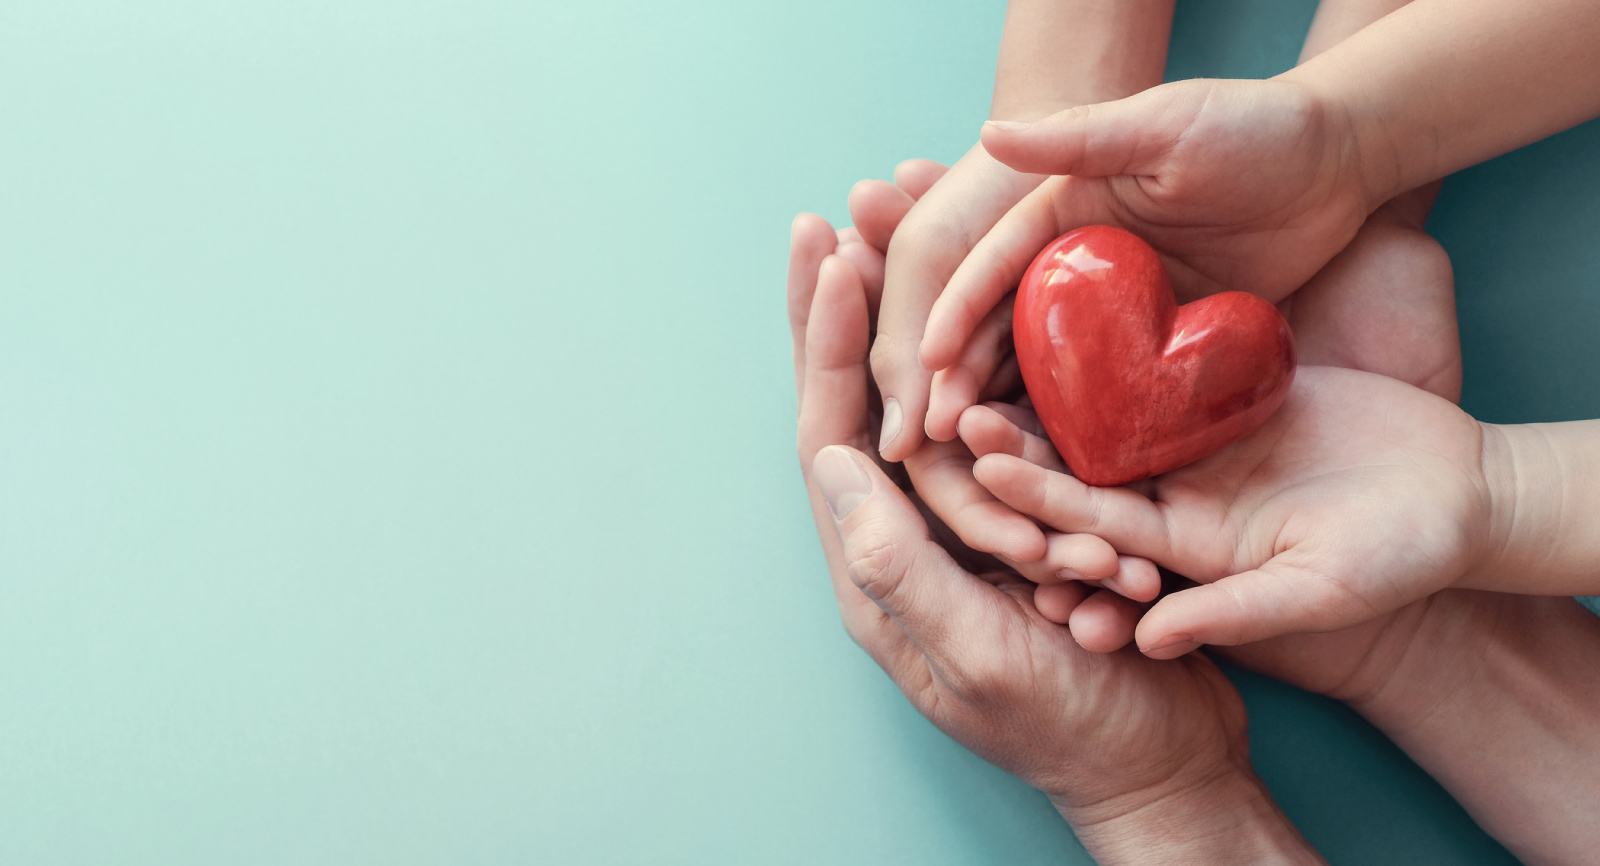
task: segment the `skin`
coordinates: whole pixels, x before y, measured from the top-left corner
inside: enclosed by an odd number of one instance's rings
[[[1381,376],[1336,368],[1302,366],[1284,406],[1261,429],[1207,458],[1152,480],[1149,496],[1124,488],[1101,489],[1005,454],[984,455],[974,466],[976,478],[1010,506],[1061,530],[1096,533],[1123,552],[1144,556],[1205,585],[1166,596],[1147,612],[1135,632],[1141,648],[1157,657],[1175,657],[1203,643],[1236,645],[1296,632],[1322,632],[1355,625],[1453,585],[1470,585],[1463,576],[1491,558],[1499,531],[1494,486],[1484,466],[1496,460],[1498,434],[1434,395]]]
[[[868,293],[858,272],[839,255],[825,254],[814,271],[807,265],[826,244],[813,219],[797,219],[789,293],[800,399],[799,454],[845,627],[930,721],[975,752],[1044,791],[1100,863],[1322,863],[1281,813],[1249,767],[1243,707],[1235,690],[1212,664],[1198,655],[1175,663],[1158,663],[1128,651],[1101,655],[1080,648],[1063,629],[1040,616],[1032,603],[1033,584],[1003,572],[967,570],[941,545],[915,503],[863,450],[877,434],[867,363],[871,316]]]
[[[1071,227],[1100,223],[1120,225],[1145,238],[1162,254],[1181,296],[1192,297],[1226,289],[1250,291],[1277,303],[1317,272],[1351,241],[1369,214],[1409,189],[1600,114],[1600,90],[1571,84],[1600,78],[1600,56],[1588,48],[1600,28],[1600,6],[1578,0],[1544,0],[1511,6],[1478,0],[1416,0],[1279,77],[1266,81],[1190,81],[1169,83],[1116,102],[1070,109],[1033,123],[993,121],[985,125],[982,142],[991,155],[1016,170],[1056,174],[1022,201],[975,246],[929,314],[919,358],[931,370],[956,364],[971,336],[1040,249]]]
[[[1420,229],[1436,192],[1435,186],[1404,194],[1375,212],[1331,264],[1281,305],[1296,331],[1303,358],[1391,375],[1407,375],[1420,365],[1429,371],[1426,384],[1453,398],[1459,392],[1460,362],[1455,326],[1453,284],[1445,252]],[[1010,356],[1009,302],[992,309],[959,362],[933,376],[927,422],[932,438],[904,461],[909,473],[932,507],[967,545],[1001,555],[1007,565],[1048,588],[1041,597],[1048,616],[1056,616],[1055,597],[1076,603],[1076,591],[1054,585],[1064,579],[1084,578],[1137,602],[1151,601],[1160,586],[1155,569],[1140,558],[1123,556],[1080,535],[1068,541],[1039,529],[1001,504],[970,479],[971,454],[963,447],[939,443],[954,438],[961,411],[978,401],[1001,395],[1018,384],[1014,358]],[[890,239],[917,233],[898,224],[940,178],[943,167],[925,160],[913,160],[896,169],[896,184],[863,180],[850,194],[851,215],[871,248],[887,253]],[[1322,4],[1303,53],[1307,58],[1402,4],[1390,0],[1350,0]],[[1073,632],[1098,649],[1127,639],[1140,608],[1095,596],[1077,616],[1084,627]],[[1003,94],[1019,90],[1007,81],[1008,53],[1003,45],[996,89],[997,114]],[[875,293],[885,265],[853,258]],[[887,307],[903,292],[891,285],[885,293]],[[1008,20],[1007,37],[1022,31],[1014,17]],[[894,343],[892,336],[875,342],[875,353]],[[897,330],[893,316],[884,318],[884,331]],[[1392,285],[1412,286],[1408,292],[1390,292]],[[1057,72],[1082,74],[1082,68],[1062,68]],[[961,248],[947,239],[936,248]],[[1122,70],[1150,69],[1135,62]],[[1119,73],[1126,84],[1138,77]]]
[[[1594,708],[1572,697],[1600,694],[1582,662],[1596,651],[1594,619],[1568,600],[1518,598],[1448,590],[1357,627],[1327,634],[1292,636],[1225,650],[1233,660],[1315,691],[1349,701],[1445,783],[1484,826],[1528,863],[1580,862],[1596,841],[1572,830],[1589,820],[1582,795],[1595,770],[1580,758],[1597,754],[1592,737]],[[1396,197],[1368,219],[1352,244],[1283,306],[1299,334],[1302,358],[1399,376],[1452,399],[1459,393],[1459,367],[1448,261],[1420,229],[1435,190],[1426,188]],[[1306,47],[1306,57],[1399,4],[1351,0],[1321,6]],[[1044,584],[1035,593],[1036,607],[1051,590],[1065,590],[1067,607],[1087,608],[1077,583]],[[903,166],[895,178],[913,199],[918,194],[916,177]],[[1186,827],[1184,811],[1163,809],[1167,827]],[[1002,421],[1025,423],[1027,412],[1004,406]],[[1343,323],[1320,340],[1310,322]],[[1403,323],[1401,338],[1372,324]],[[1526,732],[1510,742],[1496,733],[1508,728]],[[1054,458],[1045,442],[1029,459]],[[859,227],[873,220],[858,213],[854,196],[851,209]],[[906,165],[926,171],[938,167],[916,160]],[[1429,291],[1391,292],[1396,284]],[[945,535],[934,521],[934,536]]]
[[[1086,648],[1106,653],[1130,642],[1142,607],[1133,602],[1151,602],[1160,591],[1160,575],[1149,560],[1120,555],[1098,536],[1042,531],[1037,524],[1000,502],[972,476],[973,455],[964,442],[929,441],[903,463],[925,505],[963,545],[995,555],[1000,563],[1041,586],[1034,602],[1045,617],[1072,626],[1071,633]],[[853,193],[850,201],[853,219],[866,237],[886,237],[896,230],[890,221],[899,210]],[[994,395],[1021,388],[1013,362],[1001,366],[982,388],[982,394]],[[913,173],[925,177],[944,167],[922,159],[901,165],[896,178]],[[855,262],[869,261],[876,249],[862,250],[860,243],[841,246]],[[1020,554],[1008,541],[1019,537],[1033,543]],[[881,290],[871,276],[863,278],[869,297]],[[861,271],[872,276],[883,272],[881,267],[869,263]],[[819,217],[804,216],[807,226],[821,221]],[[1014,417],[1031,419],[1031,413],[1022,410]],[[814,237],[825,238],[825,232],[815,227]],[[914,187],[903,190],[908,196],[916,192]]]
[[[872,352],[873,373],[885,406],[880,452],[891,461],[904,461],[923,443],[932,373],[917,362],[917,352],[932,303],[976,242],[1012,207],[1045,180],[1041,174],[1015,170],[997,161],[977,144],[923,195],[896,195],[893,187],[880,181],[864,182],[851,194],[852,214],[857,213],[857,196],[879,199],[885,216],[903,216],[890,222],[892,236],[868,235],[888,255],[882,308]],[[1007,7],[991,111],[992,119],[1036,119],[1067,107],[1123,97],[1159,83],[1164,69],[1173,0],[1012,0]],[[953,440],[956,413],[946,413],[930,432],[939,442]]]
[[[1600,828],[1592,817],[1592,781],[1600,771],[1600,671],[1587,662],[1600,652],[1600,622],[1571,601],[1448,590],[1361,626],[1328,634],[1291,636],[1225,651],[1235,661],[1349,703],[1434,774],[1487,830],[1528,864],[1582,864],[1600,842]],[[896,564],[893,583],[873,582],[871,569],[850,571],[848,550],[828,526],[835,519],[813,480],[808,479],[845,626],[901,684],[922,709],[953,737],[1047,791],[1101,862],[1281,862],[1307,856],[1251,778],[1236,768],[1188,794],[1161,794],[1162,786],[1112,798],[1110,807],[1087,808],[1075,777],[1050,768],[1054,748],[1037,748],[1041,716],[1070,738],[1104,734],[1104,724],[1081,729],[1081,717],[1062,714],[1062,703],[1093,715],[1125,712],[1069,696],[1104,695],[1077,660],[1080,649],[1027,616],[1027,584],[993,573],[993,563],[969,565],[1017,603],[915,590],[929,570],[969,587],[971,571],[950,566],[972,554],[946,540],[939,548],[940,526],[908,510],[882,476],[869,474],[870,491],[862,501],[889,502],[884,523],[874,521],[860,561]],[[828,439],[871,443],[874,402],[861,360],[866,345],[817,304],[793,303],[798,353],[812,369],[797,368],[797,389],[802,395],[801,465]],[[893,633],[894,614],[855,588],[857,579],[890,597],[915,601],[914,632],[930,628],[945,639],[927,642],[946,679],[935,681],[930,656]],[[1028,639],[989,643],[982,630],[947,632],[951,612],[969,607],[985,612],[973,620]],[[824,298],[852,298],[847,269],[841,265],[823,273]],[[790,299],[816,296],[817,270],[797,266]],[[992,685],[980,698],[945,699],[941,687],[982,680]],[[828,254],[805,244],[808,219],[797,220],[796,259],[817,262]],[[1207,725],[1205,703],[1168,708]],[[1056,689],[1018,672],[1052,671]],[[1139,679],[1143,669],[1118,663],[1116,677]],[[1196,693],[1162,684],[1162,698]],[[863,517],[845,513],[845,533]],[[1126,767],[1094,767],[1113,777]],[[803,336],[813,317],[820,335]],[[826,400],[807,380],[828,388]]]

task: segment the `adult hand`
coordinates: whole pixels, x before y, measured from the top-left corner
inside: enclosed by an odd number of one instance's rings
[[[1128,652],[1100,656],[1085,651],[1032,607],[1032,584],[1007,574],[974,575],[929,538],[929,527],[914,504],[860,448],[876,432],[866,363],[870,336],[868,296],[857,272],[836,255],[821,259],[814,285],[803,278],[790,286],[790,309],[808,312],[793,319],[800,407],[799,453],[845,628],[935,725],[982,756],[1046,792],[1101,863],[1168,862],[1211,863],[1320,862],[1275,806],[1248,766],[1242,702],[1219,670],[1199,656],[1161,664]],[[797,222],[791,274],[808,272],[805,263],[830,241],[809,218]]]

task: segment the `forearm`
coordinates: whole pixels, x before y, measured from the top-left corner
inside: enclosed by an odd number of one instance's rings
[[[1165,65],[1174,0],[1010,0],[999,50],[991,119],[1035,119],[1068,107],[1125,97],[1161,83]]]
[[[1412,1],[1410,0],[1320,0],[1298,62],[1303,63],[1331,48],[1383,17]]]
[[[1490,527],[1483,554],[1457,583],[1460,587],[1546,595],[1600,595],[1600,420],[1543,424],[1485,425],[1484,473],[1489,487]]]
[[[1130,866],[1155,863],[1181,863],[1187,866],[1249,866],[1253,864],[1321,864],[1325,863],[1276,805],[1263,784],[1246,765],[1233,772],[1209,779],[1205,783],[1161,798],[1129,804],[1103,803],[1094,808],[1070,807],[1058,801],[1056,805],[1100,866]]]
[[[1416,0],[1279,78],[1308,86],[1326,104],[1348,114],[1369,200],[1374,206],[1406,190],[1600,115],[1600,53],[1592,49],[1600,33],[1600,5],[1590,0]]]
[[[1444,786],[1486,830],[1530,866],[1589,863],[1600,842],[1600,664],[1600,621],[1571,600],[1444,592],[1434,598],[1402,658],[1372,695],[1350,702]]]

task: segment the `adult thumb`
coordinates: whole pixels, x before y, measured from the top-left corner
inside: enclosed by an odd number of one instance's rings
[[[874,601],[931,661],[948,663],[985,622],[982,615],[990,610],[998,590],[960,567],[939,544],[929,537],[927,523],[907,496],[864,453],[836,444],[820,450],[813,461],[813,476],[839,530],[846,568],[852,583]]]

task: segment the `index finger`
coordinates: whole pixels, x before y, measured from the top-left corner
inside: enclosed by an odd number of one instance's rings
[[[791,247],[787,279],[787,303],[793,346],[792,350],[796,384],[797,400],[803,402],[806,357],[805,348],[807,327],[819,270],[823,259],[834,251],[837,241],[837,236],[829,223],[821,216],[803,212],[794,219],[791,230]]]
[[[929,310],[919,350],[919,363],[930,370],[940,370],[955,364],[969,340],[991,310],[1018,284],[1038,253],[1067,230],[1093,224],[1120,224],[1103,179],[1054,177],[1039,186],[1001,218],[967,254]]]

